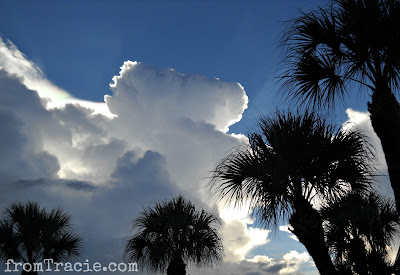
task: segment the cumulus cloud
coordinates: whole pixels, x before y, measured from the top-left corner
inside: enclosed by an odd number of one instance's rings
[[[51,83],[37,66],[26,58],[11,42],[0,40],[0,125],[2,132],[0,139],[0,171],[1,207],[5,207],[12,201],[38,200],[46,208],[60,206],[71,214],[77,231],[81,233],[85,240],[84,257],[104,262],[122,260],[122,248],[132,221],[144,207],[151,206],[154,201],[167,199],[180,194],[206,210],[215,209],[206,188],[209,174],[221,157],[225,156],[231,148],[244,141],[244,136],[227,134],[230,125],[240,120],[248,102],[244,89],[238,84],[198,75],[183,74],[170,69],[160,69],[138,62],[128,61],[124,63],[118,76],[114,77],[110,85],[112,94],[105,97],[106,103],[88,102],[75,98],[67,92]],[[279,258],[251,253],[255,248],[269,243],[269,230],[254,228],[246,207],[235,210],[218,207],[222,220],[225,251],[225,261],[221,267],[211,270],[191,270],[190,274],[297,274],[301,269],[306,274],[316,274],[308,254],[291,251]],[[377,189],[391,195],[384,156],[379,141],[371,126],[368,114],[349,109],[347,113],[349,120],[344,124],[345,128],[355,126],[366,133],[375,147],[380,165]],[[281,226],[279,230],[289,233],[288,226]]]
[[[245,260],[247,254],[253,249],[259,246],[267,244],[269,241],[270,230],[262,229],[253,227],[254,220],[249,218],[249,203],[244,203],[241,207],[235,207],[231,206],[220,209],[220,216],[224,222],[223,229],[224,227],[224,235],[223,244],[226,249],[225,254],[225,261],[236,262]]]
[[[248,260],[250,262],[257,263],[261,266],[263,271],[270,272],[273,274],[293,274],[298,272],[300,265],[305,265],[309,266],[313,264],[308,253],[304,252],[300,253],[294,250],[292,250],[285,254],[282,259],[273,259],[269,257],[261,255],[254,256],[252,259]]]
[[[146,117],[146,121],[153,127],[162,125],[162,117],[173,121],[186,118],[196,122],[205,122],[214,125],[217,130],[227,132],[229,126],[241,119],[243,111],[247,108],[248,98],[240,84],[231,82],[224,82],[216,78],[209,78],[205,76],[179,73],[172,69],[161,70],[138,62],[127,61],[121,68],[120,75],[113,78],[113,83],[109,84],[115,93],[112,97],[106,96],[106,102],[112,113],[122,117],[125,113],[131,118],[130,109]],[[144,122],[140,117],[132,117],[133,127]]]
[[[172,180],[183,190],[191,190],[187,194],[199,193],[192,198],[203,196],[206,191],[203,187],[207,181],[208,171],[212,170],[216,162],[231,148],[237,145],[240,139],[224,133],[232,122],[240,118],[247,105],[247,97],[242,87],[236,83],[228,83],[217,79],[196,75],[185,75],[169,69],[161,70],[141,63],[127,61],[121,68],[120,74],[114,78],[111,87],[113,92],[113,96],[107,96],[106,100],[111,112],[117,116],[106,126],[109,133],[118,133],[118,137],[144,150],[152,150],[158,152],[166,157],[167,170],[170,172]]]
[[[59,164],[56,157],[43,149],[43,144],[37,139],[37,135],[29,130],[35,126],[27,125],[23,117],[32,116],[40,117],[44,120],[47,120],[44,108],[42,107],[39,98],[35,96],[34,92],[28,89],[20,83],[20,79],[8,76],[7,72],[0,70],[0,96],[2,99],[0,102],[0,125],[2,132],[0,139],[0,147],[1,151],[0,160],[0,179],[3,183],[15,180],[43,177],[55,177],[59,168]]]
[[[285,268],[284,268],[278,273],[283,274],[289,274],[298,270],[299,266],[304,263],[309,263],[310,261],[310,257],[308,253],[306,252],[300,253],[296,251],[293,250],[283,256],[283,259],[286,264]]]
[[[208,173],[223,155],[242,141],[243,136],[226,134],[230,125],[239,120],[247,106],[247,97],[243,88],[238,84],[197,75],[185,75],[169,69],[159,69],[136,62],[125,62],[119,75],[114,78],[111,87],[113,94],[106,97],[106,103],[86,102],[73,97],[47,80],[39,68],[25,57],[12,43],[0,40],[0,123],[4,130],[0,140],[0,174],[2,195],[1,208],[13,201],[37,200],[47,208],[60,206],[72,215],[76,230],[84,237],[85,243],[84,257],[104,262],[122,260],[122,247],[130,228],[131,222],[144,207],[151,206],[154,202],[181,194],[206,210],[212,209],[214,201],[209,201],[206,187]],[[267,243],[268,231],[248,227],[252,222],[235,219],[225,223],[223,235],[227,235],[226,252],[236,260],[241,260],[254,246]]]

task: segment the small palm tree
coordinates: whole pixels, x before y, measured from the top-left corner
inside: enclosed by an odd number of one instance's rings
[[[260,119],[260,132],[249,135],[249,144],[238,148],[231,154],[220,162],[214,171],[210,187],[219,194],[220,199],[227,198],[229,202],[234,202],[239,205],[246,201],[250,202],[253,215],[268,226],[274,227],[283,220],[289,220],[292,227],[292,231],[309,252],[321,274],[336,274],[336,270],[331,260],[328,249],[325,243],[322,218],[315,202],[325,202],[337,199],[352,191],[361,193],[367,190],[369,185],[368,162],[370,155],[362,135],[358,131],[344,132],[336,129],[314,113],[297,114],[277,112],[275,116]]]
[[[169,201],[158,203],[152,208],[146,208],[134,222],[133,229],[138,228],[139,230],[136,234],[130,237],[126,244],[124,253],[125,257],[132,261],[137,262],[151,270],[163,272],[166,270],[168,275],[186,275],[186,263],[193,263],[199,266],[204,265],[211,265],[215,263],[219,263],[222,259],[223,251],[219,230],[221,222],[218,217],[203,210],[201,211],[196,210],[195,206],[189,202],[184,200],[182,195]]]
[[[13,203],[5,210],[3,219],[0,222],[0,257],[4,260],[12,259],[17,262],[29,263],[31,266],[46,259],[53,259],[54,262],[61,262],[71,259],[75,259],[79,256],[82,240],[72,232],[71,223],[71,217],[60,209],[53,209],[49,212],[41,208],[37,202],[29,202],[25,204],[21,203]],[[31,272],[27,272],[23,271],[22,274],[38,274],[32,270]]]
[[[335,266],[342,271],[341,274],[365,274],[370,275],[391,274],[395,273],[394,263],[390,259],[389,250],[399,233],[400,218],[396,210],[395,204],[391,201],[383,198],[372,192],[368,196],[352,193],[338,201],[323,208],[321,212],[323,217],[326,222],[325,229],[326,238],[328,246],[333,253]]]

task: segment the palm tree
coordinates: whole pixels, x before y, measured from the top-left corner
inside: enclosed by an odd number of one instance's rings
[[[341,274],[351,274],[370,275],[391,274],[395,273],[395,268],[394,263],[390,261],[389,249],[393,244],[394,239],[398,236],[399,232],[400,219],[393,202],[383,198],[374,193],[370,193],[368,196],[352,193],[338,201],[323,208],[321,212],[325,222],[325,232],[328,246],[334,255],[334,262],[336,267],[341,270]]]
[[[52,259],[55,263],[77,258],[80,253],[80,249],[82,241],[81,238],[72,233],[71,224],[71,217],[60,209],[53,209],[49,212],[44,209],[36,202],[29,202],[25,204],[21,203],[13,203],[5,210],[3,219],[0,222],[0,258],[5,260],[12,259],[17,262],[29,263],[33,268],[33,264],[41,262],[45,259]],[[22,274],[38,274],[32,270],[31,272],[22,271]]]
[[[204,265],[210,265],[218,263],[222,260],[223,250],[219,229],[221,223],[218,217],[203,210],[202,211],[196,210],[195,206],[188,201],[186,201],[180,196],[169,201],[154,204],[154,208],[146,208],[134,222],[133,229],[138,228],[138,232],[134,235],[130,237],[126,244],[124,254],[130,260],[141,264],[151,270],[164,272],[166,270],[168,275],[186,275],[186,263],[190,262],[199,266]]]
[[[342,197],[349,192],[363,192],[367,190],[370,184],[368,170],[369,166],[366,162],[370,154],[362,135],[358,131],[345,132],[338,130],[314,113],[307,112],[303,115],[277,112],[275,116],[260,119],[260,132],[249,134],[249,146],[245,145],[238,148],[218,164],[213,174],[211,184],[211,189],[219,194],[219,199],[226,198],[228,202],[234,202],[237,206],[249,201],[252,213],[259,221],[274,229],[279,222],[289,221],[292,227],[291,231],[306,248],[313,259],[320,274],[336,274],[336,270],[331,260],[324,238],[323,221],[316,204]]]
[[[303,14],[292,22],[282,36],[282,44],[287,51],[284,62],[285,66],[282,75],[284,87],[291,97],[316,107],[332,106],[337,98],[342,99],[346,94],[351,83],[359,84],[364,91],[369,91],[371,95],[371,101],[368,105],[372,125],[381,142],[385,156],[392,187],[394,191],[397,209],[400,213],[400,106],[395,94],[399,93],[400,75],[400,0],[331,0],[331,4]]]

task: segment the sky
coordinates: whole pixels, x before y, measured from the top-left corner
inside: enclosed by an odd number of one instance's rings
[[[61,207],[72,215],[75,230],[84,237],[83,258],[101,262],[122,261],[123,245],[130,233],[131,222],[143,208],[157,201],[168,199],[181,194],[199,207],[219,214],[223,221],[224,263],[212,269],[189,269],[191,275],[202,274],[293,274],[316,275],[317,271],[307,252],[283,224],[277,232],[254,226],[245,209],[237,210],[224,208],[211,198],[206,188],[210,170],[234,147],[246,142],[245,135],[254,129],[259,116],[268,114],[277,109],[287,109],[294,106],[282,98],[277,79],[282,54],[278,46],[279,36],[287,21],[299,15],[299,9],[306,10],[324,2],[303,0],[289,1],[148,1],[14,1],[2,0],[0,4],[0,124],[2,131],[0,142],[0,208],[14,201],[36,200],[46,208]],[[383,173],[386,169],[378,139],[372,130],[366,109],[368,96],[354,88],[346,101],[330,111],[331,118],[339,124],[351,121],[368,134],[377,147]],[[386,182],[380,188],[386,193],[389,189]],[[140,274],[151,274],[142,269]]]

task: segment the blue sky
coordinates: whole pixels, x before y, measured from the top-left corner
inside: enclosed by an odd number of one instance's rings
[[[241,83],[250,99],[249,109],[245,113],[241,123],[230,128],[234,132],[245,132],[254,125],[255,118],[261,113],[267,113],[284,103],[279,96],[279,85],[275,84],[281,53],[278,44],[279,36],[284,26],[283,21],[295,18],[301,9],[306,10],[324,2],[304,0],[289,1],[135,1],[90,1],[1,1],[0,35],[9,39],[25,54],[41,68],[52,82],[80,98],[102,102],[104,94],[110,94],[108,85],[112,77],[117,74],[122,63],[127,60],[138,61],[160,68],[173,68],[179,72],[199,74]],[[366,97],[361,97],[362,103],[358,104],[359,100],[345,106],[365,110]],[[346,118],[342,110],[335,113],[343,123]]]
[[[0,105],[0,125],[10,127],[10,133],[0,143],[0,148],[15,148],[15,153],[0,158],[9,165],[0,169],[0,178],[6,183],[1,187],[5,198],[0,207],[13,200],[34,199],[49,207],[61,206],[76,217],[78,230],[85,235],[86,256],[103,261],[114,260],[119,257],[130,220],[141,210],[141,205],[181,193],[204,208],[213,208],[204,191],[207,173],[232,147],[239,144],[240,140],[225,133],[224,129],[243,115],[241,120],[230,127],[230,133],[245,134],[254,128],[259,114],[267,114],[277,108],[286,109],[290,106],[281,99],[276,79],[281,57],[278,41],[284,22],[299,15],[299,9],[307,10],[315,6],[311,0],[288,1],[93,1],[14,1],[2,0],[0,4],[0,68],[8,73],[1,75],[0,93],[4,101]],[[303,246],[291,238],[284,228],[275,235],[264,229],[255,229],[249,220],[233,212],[226,217],[227,248],[225,264],[216,271],[194,271],[190,274],[286,274],[317,274],[306,254]],[[359,96],[355,87],[345,103],[330,112],[334,121],[342,123],[350,118],[369,131],[366,112],[367,96]],[[61,102],[62,108],[54,109],[46,107],[46,95],[53,102],[60,91],[76,101]],[[111,120],[105,116],[92,114],[90,110],[101,105],[119,116]],[[21,164],[25,168],[17,170],[13,163]],[[14,191],[15,183],[19,184],[20,191]],[[104,95],[110,95],[105,105]],[[354,110],[345,114],[347,108]],[[242,87],[248,98],[248,104]]]

